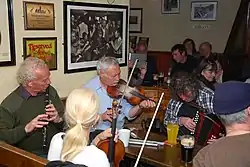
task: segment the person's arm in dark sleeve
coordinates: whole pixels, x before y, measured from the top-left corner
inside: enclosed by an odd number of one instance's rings
[[[16,121],[15,117],[11,114],[11,112],[6,109],[2,106],[0,106],[0,141],[3,141],[9,144],[15,144],[20,141],[27,135],[25,131],[25,125],[23,125],[15,126],[16,122],[14,121]]]
[[[54,123],[55,127],[61,131],[63,131],[64,125],[63,117],[64,111],[65,108],[63,103],[60,98],[58,94],[56,92],[55,98],[54,96],[53,104],[55,107],[58,113],[58,114],[62,120],[62,121],[58,123]]]

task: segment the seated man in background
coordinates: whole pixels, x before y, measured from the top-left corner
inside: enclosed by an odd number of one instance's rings
[[[192,56],[188,55],[186,50],[185,45],[181,44],[177,44],[173,46],[171,50],[173,58],[173,59],[175,62],[175,63],[172,68],[171,72],[171,76],[172,76],[177,72],[183,71],[184,72],[192,73],[195,68],[197,67],[198,63],[196,59]]]
[[[230,81],[221,84],[216,87],[214,99],[214,109],[215,113],[219,116],[225,126],[227,134],[226,136],[218,140],[212,144],[207,146],[198,152],[198,154],[194,157],[193,164],[194,167],[220,167],[224,166],[229,167],[248,167],[250,164],[249,154],[250,146],[250,84],[234,81]]]
[[[4,99],[0,106],[0,140],[30,152],[37,154],[41,156],[46,157],[48,147],[51,139],[53,135],[61,131],[63,127],[62,124],[63,121],[62,116],[64,107],[58,95],[56,90],[51,86],[50,76],[50,72],[48,67],[43,60],[37,58],[31,57],[27,57],[24,61],[20,66],[17,72],[17,81],[19,85],[13,92]],[[45,105],[46,93],[47,91],[50,104]],[[42,128],[46,126],[47,127],[47,131],[45,135]],[[47,139],[44,142],[44,137]],[[44,144],[47,147],[43,147]]]
[[[119,84],[121,71],[120,68],[119,63],[116,58],[110,57],[103,57],[98,61],[97,66],[97,70],[98,76],[97,76],[92,79],[87,83],[83,86],[89,88],[96,92],[98,96],[100,99],[99,114],[101,115],[101,120],[100,124],[96,127],[96,132],[92,134],[92,138],[99,133],[106,129],[110,128],[112,120],[112,111],[109,109],[113,106],[112,105],[113,98],[109,96],[107,92],[107,88],[110,86],[116,86]],[[122,108],[117,118],[117,127],[118,129],[122,129],[124,125],[125,119],[125,117],[131,120],[135,118],[139,115],[140,115],[142,110],[140,109],[145,108],[154,107],[155,103],[149,100],[145,100],[143,101],[139,104],[134,106],[128,103],[126,99],[122,99],[124,100],[121,103]]]

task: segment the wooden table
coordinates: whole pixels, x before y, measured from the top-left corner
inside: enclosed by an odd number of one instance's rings
[[[144,163],[158,167],[192,167],[192,164],[186,164],[180,161],[180,145],[173,146],[173,147],[165,145],[158,148],[145,146],[142,155],[140,159],[140,162]],[[139,145],[130,145],[125,149],[126,153],[126,157],[136,160],[140,150],[141,146]],[[150,133],[149,138],[151,140],[159,141],[163,141],[167,138],[164,136],[152,133]],[[139,136],[144,136],[146,133],[142,131],[138,131],[137,134]],[[201,148],[200,146],[196,146],[195,150],[194,151],[194,156]]]

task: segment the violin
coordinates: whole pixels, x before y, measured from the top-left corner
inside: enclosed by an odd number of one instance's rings
[[[110,167],[119,167],[120,161],[124,159],[123,158],[125,154],[125,149],[124,145],[122,141],[118,139],[118,140],[116,143],[114,140],[116,129],[117,116],[116,114],[119,109],[118,101],[115,98],[112,103],[112,130],[111,128],[112,137],[108,139],[100,141],[97,145],[97,147],[105,152],[108,157],[109,163],[110,163]]]
[[[145,96],[145,91],[141,88],[139,88],[127,86],[127,88],[126,89],[127,82],[122,79],[121,78],[116,86],[108,86],[107,88],[107,92],[110,97],[115,98],[120,98],[118,97],[124,94],[124,95],[128,102],[133,105],[137,105],[141,103],[140,102],[144,100],[148,100],[152,101],[156,103],[155,101]]]

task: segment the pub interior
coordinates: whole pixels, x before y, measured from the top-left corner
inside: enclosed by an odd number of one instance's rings
[[[233,80],[240,84],[248,84],[250,76],[249,23],[250,0],[220,0],[214,1],[172,0],[36,0],[1,0],[0,5],[2,23],[0,27],[0,103],[0,166],[16,167],[69,166],[100,166],[180,167],[184,166],[205,167],[218,167],[205,159],[205,147],[211,147],[229,134],[228,125],[221,120],[227,119],[216,112],[213,99],[218,86]],[[238,109],[244,112],[250,105],[250,101],[246,96],[239,104],[245,107]],[[187,147],[181,142],[186,135],[195,142]],[[249,161],[245,162],[243,156],[237,162],[241,161],[239,167],[250,166]],[[42,148],[44,144],[46,148],[42,155],[32,148]],[[72,131],[79,124],[81,134]],[[235,93],[235,98],[243,96],[239,91]],[[227,167],[229,162],[219,162]],[[117,91],[120,95],[113,95],[113,91]],[[100,146],[102,141],[106,149]],[[86,92],[81,95],[81,88]],[[85,138],[79,141],[79,136]],[[92,150],[87,154],[87,148]],[[120,159],[116,160],[119,152]],[[58,133],[60,138],[56,140]],[[189,95],[185,94],[188,89]]]

